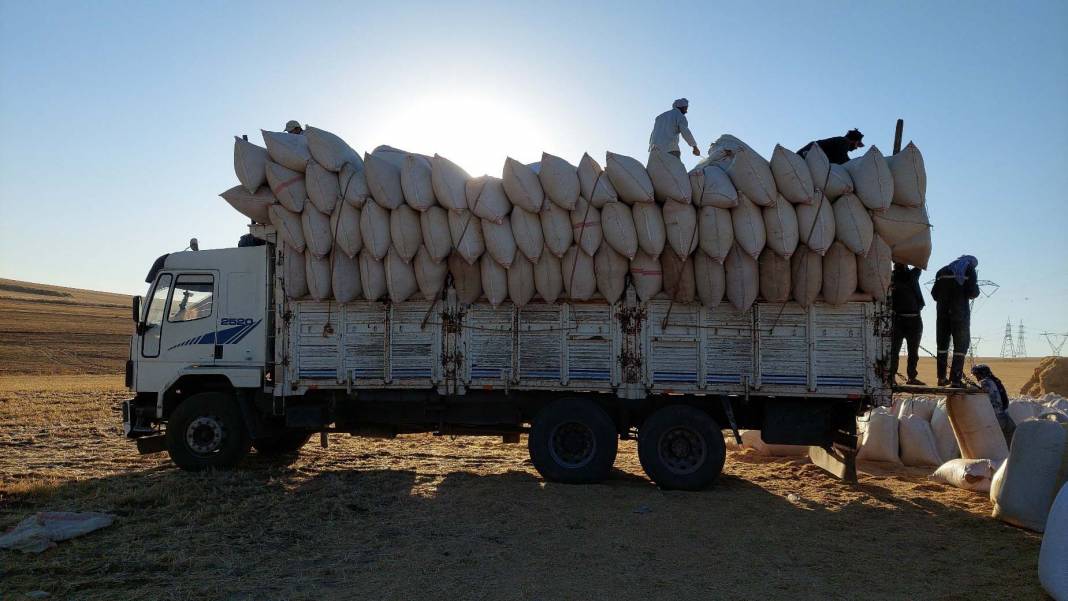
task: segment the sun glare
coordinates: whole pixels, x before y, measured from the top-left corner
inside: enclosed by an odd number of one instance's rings
[[[535,112],[526,107],[488,95],[476,94],[449,94],[417,98],[397,113],[400,118],[391,131],[387,143],[410,151],[428,154],[438,153],[458,164],[474,176],[487,174],[499,177],[506,157],[510,156],[524,162],[538,161],[548,133],[532,116]]]

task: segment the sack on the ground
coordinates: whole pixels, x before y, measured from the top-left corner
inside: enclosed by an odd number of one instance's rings
[[[1026,420],[1035,418],[1046,408],[1033,400],[1022,399],[1010,401],[1006,411],[1009,416],[1017,426]]]
[[[763,441],[761,431],[757,430],[743,430],[739,432],[742,439],[742,447],[754,450],[758,455],[777,457],[803,456],[808,454],[809,450],[809,446],[773,444],[770,444]]]
[[[934,435],[940,458],[943,463],[960,457],[960,450],[947,414],[944,407],[944,403],[940,403],[935,409],[932,414],[931,421],[931,428]]]
[[[985,492],[990,490],[994,470],[993,463],[987,459],[965,459],[961,458],[951,460],[944,463],[930,476],[933,480],[975,492]]]
[[[899,432],[898,419],[885,408],[880,407],[871,411],[867,425],[857,457],[858,460],[900,463],[899,452]]]
[[[1053,503],[1045,527],[1045,534],[1042,540],[1039,557],[1039,579],[1046,592],[1058,601],[1068,599],[1068,483],[1061,488]]]
[[[951,394],[947,396],[946,407],[963,459],[989,459],[995,462],[1003,461],[1008,455],[1008,448],[1003,434],[987,395],[983,394]]]
[[[899,433],[900,457],[905,466],[917,467],[938,466],[942,463],[930,423],[918,415],[908,415],[899,419]]]
[[[995,474],[990,491],[990,497],[993,504],[993,517],[1011,524],[1042,533],[1055,496],[1068,478],[1068,426],[1049,420],[1037,419],[1023,422],[1016,428],[1008,458]]]

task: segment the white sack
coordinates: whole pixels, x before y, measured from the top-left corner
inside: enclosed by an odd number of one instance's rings
[[[667,200],[662,207],[662,212],[667,242],[679,257],[688,257],[699,245],[697,210],[691,203],[685,204]]]
[[[420,213],[420,227],[423,243],[426,247],[429,254],[435,262],[442,262],[447,259],[453,248],[448,216],[448,212],[443,208],[436,206],[432,206]]]
[[[512,209],[512,205],[505,193],[502,180],[491,176],[482,176],[468,180],[466,187],[466,194],[468,205],[474,214],[484,220],[499,224],[505,220]]]
[[[857,255],[858,284],[861,290],[880,300],[884,299],[888,296],[892,275],[892,261],[890,247],[876,234],[866,255]]]
[[[251,143],[235,135],[234,154],[234,167],[235,173],[240,183],[248,193],[253,194],[266,183],[266,165],[268,158],[268,153],[266,149]]]
[[[916,207],[925,204],[927,181],[923,157],[918,148],[910,141],[908,145],[898,153],[886,159],[893,181],[893,203],[903,206]]]
[[[376,259],[366,246],[359,255],[360,278],[364,300],[377,301],[388,293],[384,263],[381,259]]]
[[[660,206],[654,203],[636,203],[632,208],[632,212],[639,249],[656,258],[662,253],[666,242],[666,230]]]
[[[598,249],[594,258],[594,267],[597,289],[609,304],[614,304],[622,297],[626,283],[626,275],[629,270],[629,262],[627,258],[617,252],[609,244],[604,244]]]
[[[534,268],[530,261],[523,256],[518,256],[507,272],[508,288],[508,295],[514,305],[521,309],[531,301],[535,293],[534,274]]]
[[[566,210],[570,211],[574,208],[580,193],[580,184],[576,167],[559,157],[543,152],[538,177],[544,191],[549,200]]]
[[[692,170],[689,174],[691,188],[692,204],[703,207],[708,206],[729,209],[738,205],[738,193],[729,177],[720,165],[712,164],[707,164]]]
[[[595,207],[584,197],[580,196],[576,204],[575,209],[570,212],[570,219],[574,242],[583,249],[583,251],[592,256],[597,252],[601,244],[603,236],[600,211]]]
[[[796,209],[798,224],[799,242],[805,245],[822,256],[828,250],[835,239],[836,226],[834,211],[831,203],[821,192],[817,192],[815,203],[808,205],[798,205]]]
[[[534,276],[535,288],[544,301],[551,304],[558,299],[563,291],[563,280],[560,259],[544,248],[534,266]]]
[[[241,185],[229,189],[219,195],[236,210],[257,223],[270,224],[269,208],[278,201],[267,185],[261,187],[251,194]]]
[[[448,271],[447,261],[436,261],[429,251],[425,246],[421,246],[412,264],[417,284],[424,299],[430,301],[437,299],[444,287]]]
[[[691,303],[695,301],[697,295],[694,268],[694,261],[689,257],[682,258],[670,248],[666,248],[660,258],[663,281],[663,288],[666,294],[674,301],[680,303]]]
[[[730,210],[731,214],[734,233],[734,240],[737,246],[741,247],[743,252],[753,258],[757,258],[766,244],[766,230],[761,211],[745,194],[739,194],[738,206]]]
[[[471,304],[477,301],[482,294],[481,281],[481,269],[479,263],[471,264],[463,257],[457,253],[453,253],[448,260],[448,265],[458,302],[465,304]]]
[[[362,235],[360,229],[360,210],[347,203],[341,203],[331,216],[330,225],[335,245],[348,256],[354,258],[363,248]]]
[[[890,206],[894,192],[894,181],[886,160],[876,146],[871,146],[865,154],[846,163],[845,167],[852,177],[856,194],[867,209],[874,210],[881,210]]]
[[[807,455],[809,451],[809,446],[774,444],[770,444],[763,441],[761,431],[757,430],[742,430],[740,433],[743,448],[753,449],[758,455],[773,457],[794,457]]]
[[[347,163],[342,168],[338,176],[341,195],[345,202],[356,208],[362,208],[367,200],[371,198],[371,194],[367,184],[365,172],[362,163],[359,167]]]
[[[946,407],[963,459],[989,459],[995,462],[1000,462],[1008,456],[1008,448],[987,394],[951,394],[947,396]]]
[[[942,464],[930,423],[919,416],[910,415],[899,419],[899,432],[900,456],[904,465],[914,467],[938,466]]]
[[[925,207],[905,207],[897,205],[891,205],[887,210],[873,213],[872,218],[875,230],[892,248],[899,243],[908,240],[930,229],[930,221]]]
[[[783,257],[787,259],[793,254],[799,242],[798,219],[793,205],[781,198],[776,204],[762,209],[762,216],[765,227],[766,237],[766,246]]]
[[[450,233],[454,248],[468,263],[473,264],[480,258],[485,251],[485,245],[481,227],[481,221],[468,210],[461,211],[448,211],[448,218]]]
[[[700,249],[710,258],[722,264],[725,260],[727,255],[734,244],[734,229],[731,212],[727,209],[710,206],[705,206],[700,209],[699,218],[699,232],[698,237]]]
[[[1034,401],[1028,400],[1014,400],[1009,402],[1006,412],[1017,426],[1024,421],[1036,418],[1045,407]]]
[[[1068,600],[1068,485],[1064,485],[1054,501],[1047,520],[1039,554],[1039,579],[1046,592],[1058,601]]]
[[[306,245],[306,253],[318,258],[326,257],[330,252],[333,245],[333,240],[329,216],[309,205],[305,209],[301,215],[302,230]]]
[[[573,242],[572,230],[569,211],[555,202],[550,202],[545,205],[539,216],[543,235],[544,244],[556,257],[563,257]]]
[[[759,289],[759,277],[757,260],[745,252],[736,244],[728,255],[724,265],[726,280],[726,294],[729,301],[736,311],[740,313],[748,310],[756,300]]]
[[[938,402],[930,399],[920,397],[902,398],[896,403],[897,409],[897,414],[900,419],[910,415],[915,415],[928,422],[932,421],[934,413],[938,406]]]
[[[340,303],[347,303],[357,299],[362,295],[362,286],[360,278],[359,260],[335,249],[331,256],[331,278],[333,295],[335,300]]]
[[[366,203],[360,214],[360,228],[365,250],[369,251],[376,260],[383,260],[388,253],[390,245],[390,212],[377,203]]]
[[[827,184],[825,190],[825,196],[832,201],[843,195],[854,192],[854,187],[852,178],[848,171],[843,165],[835,164],[831,164],[828,176]]]
[[[372,198],[380,207],[387,209],[393,209],[404,203],[404,195],[401,183],[401,167],[385,157],[388,152],[377,149],[373,153],[365,154],[364,161],[366,183]]]
[[[777,188],[782,197],[792,203],[803,204],[810,204],[814,202],[814,186],[809,168],[805,160],[797,154],[779,145],[775,146],[770,164]]]
[[[739,139],[729,134],[723,134],[709,149],[709,161],[723,166],[738,191],[746,196],[754,203],[760,206],[769,206],[775,203],[778,197],[778,193],[770,165],[761,155]]]
[[[823,280],[822,289],[823,298],[829,305],[840,305],[845,304],[857,289],[856,257],[840,242],[836,241],[823,258],[822,265]]]
[[[422,237],[420,225],[420,214],[407,205],[403,205],[390,212],[390,240],[398,255],[406,262],[411,262],[422,243]]]
[[[649,155],[647,166],[647,173],[653,185],[655,197],[660,202],[674,201],[678,203],[689,204],[691,200],[692,192],[689,179],[685,167],[679,158],[659,148],[654,148]]]
[[[698,250],[694,256],[694,268],[695,286],[698,298],[706,308],[713,309],[721,303],[726,293],[726,278],[724,266],[722,261],[718,261],[711,257],[702,250]]]
[[[874,232],[872,220],[862,203],[855,195],[845,194],[832,204],[835,220],[836,239],[841,242],[854,254],[864,254],[871,246]]]
[[[497,307],[508,298],[508,285],[507,270],[488,255],[483,255],[479,261],[481,286],[488,301],[493,307]]]
[[[933,480],[975,492],[985,492],[990,490],[992,477],[994,472],[992,462],[987,459],[963,459],[959,458],[945,462],[930,476]]]
[[[597,283],[595,275],[593,258],[576,246],[571,246],[561,260],[561,273],[568,300],[586,301],[593,297],[597,289]]]
[[[487,253],[504,268],[510,268],[516,259],[517,249],[509,218],[507,216],[499,223],[483,219],[481,225]]]
[[[630,270],[631,278],[636,294],[641,301],[648,301],[661,291],[663,281],[662,268],[657,258],[639,250],[630,262]]]
[[[804,156],[804,160],[809,170],[811,179],[815,190],[822,191],[826,194],[826,190],[831,167],[829,160],[820,146],[814,142]]]
[[[617,252],[630,260],[634,258],[638,250],[638,240],[631,208],[622,202],[608,202],[601,208],[601,226],[604,242],[609,245]]]
[[[299,299],[308,295],[308,290],[305,260],[303,254],[288,245],[282,245],[282,268],[283,286],[287,299]]]
[[[504,163],[502,184],[507,196],[515,207],[521,208],[530,213],[536,214],[541,211],[544,203],[545,195],[537,174],[528,166],[509,157]]]
[[[891,251],[892,257],[895,262],[899,262],[926,270],[932,251],[932,242],[930,229],[928,228],[915,236],[897,243],[891,246]]]
[[[951,423],[943,405],[939,405],[934,410],[930,422],[936,445],[941,461],[944,463],[960,457],[960,450],[953,432]]]
[[[353,149],[341,138],[335,134],[309,125],[304,130],[311,157],[319,164],[331,171],[337,173],[347,164],[362,168],[362,161],[359,154]]]
[[[760,295],[765,301],[773,303],[787,303],[791,297],[791,263],[789,259],[783,257],[768,247],[761,254],[758,262],[759,284]]]
[[[599,209],[609,202],[615,202],[619,200],[617,192],[599,164],[588,154],[584,154],[578,166],[577,171],[580,183],[581,196],[589,200],[593,206]]]
[[[304,253],[305,263],[306,277],[309,293],[312,298],[318,301],[323,301],[332,297],[332,285],[331,262],[329,257],[317,257],[308,252]]]
[[[868,461],[876,461],[892,463],[901,463],[899,456],[899,434],[898,419],[885,408],[879,407],[871,411],[860,449],[857,455],[857,460]]]
[[[1013,436],[1011,450],[1007,459],[994,476],[990,492],[993,508],[992,517],[1014,525],[1038,532],[1043,532],[1049,511],[1055,497],[1068,476],[1068,427],[1049,420],[1036,420],[1025,421],[1016,430]]]
[[[537,213],[529,212],[516,205],[511,213],[510,222],[515,243],[519,251],[535,264],[542,253],[544,246],[544,240],[541,221]]]
[[[270,189],[281,205],[291,211],[298,213],[303,210],[307,197],[304,174],[289,169],[277,163],[269,161],[266,166],[266,176]]]
[[[400,182],[403,195],[408,206],[418,211],[425,211],[436,204],[432,179],[432,164],[430,158],[417,154],[407,154],[400,172]]]
[[[432,185],[436,199],[444,207],[453,211],[463,211],[467,209],[466,190],[466,183],[470,178],[467,172],[445,157],[435,154],[432,161]]]
[[[272,161],[295,171],[304,172],[306,165],[311,159],[307,138],[302,135],[291,134],[284,132],[272,132],[261,130],[267,151]]]
[[[418,286],[413,266],[402,258],[392,246],[384,261],[385,265],[386,283],[390,300],[395,303],[400,303],[405,301],[417,292]]]
[[[318,210],[328,215],[333,213],[336,206],[341,200],[340,186],[337,174],[328,170],[314,161],[309,161],[305,176],[305,185],[308,198]]]
[[[272,205],[268,210],[271,224],[275,226],[280,241],[284,243],[296,251],[302,253],[306,247],[300,215],[287,209],[281,205]]]
[[[821,254],[810,249],[804,245],[800,245],[791,258],[791,273],[792,295],[794,299],[801,307],[806,309],[814,303],[821,292],[823,280],[822,267],[823,260]]]
[[[647,172],[640,162],[629,156],[607,152],[606,157],[606,171],[612,185],[623,202],[630,204],[646,202],[650,203],[654,202],[654,190],[652,182]]]

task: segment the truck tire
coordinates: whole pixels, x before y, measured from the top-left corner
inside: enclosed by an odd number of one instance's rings
[[[572,484],[600,482],[608,477],[617,454],[618,438],[615,425],[610,417],[600,406],[586,399],[561,399],[543,407],[534,419],[528,441],[528,449],[534,467],[546,480]]]
[[[252,440],[252,445],[256,450],[258,454],[265,456],[272,456],[292,454],[298,453],[303,446],[308,442],[312,435],[311,432],[300,430],[290,430],[274,436]]]
[[[682,405],[672,405],[659,409],[647,418],[639,430],[638,443],[638,453],[641,466],[648,476],[662,489],[689,490],[702,490],[718,477],[724,466],[726,450],[721,428],[707,413],[693,407]]]
[[[236,466],[250,451],[250,440],[245,422],[236,401],[231,395],[218,392],[205,392],[191,396],[178,405],[169,418],[166,433],[166,444],[169,455],[176,465],[184,470],[197,471],[211,468],[224,469]]]

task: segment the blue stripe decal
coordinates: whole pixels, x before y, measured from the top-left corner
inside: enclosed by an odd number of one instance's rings
[[[169,350],[188,345],[196,345],[235,344],[239,342],[261,323],[262,319],[250,324],[245,324],[224,329],[217,332],[214,331],[193,337],[170,347]]]

